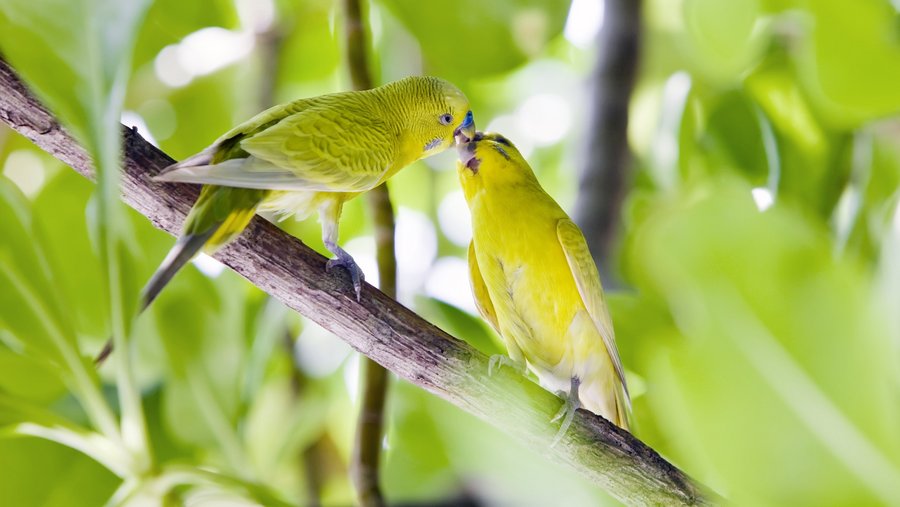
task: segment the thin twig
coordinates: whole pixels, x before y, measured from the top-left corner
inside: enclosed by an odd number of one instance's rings
[[[361,301],[357,302],[348,275],[325,272],[326,258],[258,216],[241,236],[217,253],[215,257],[269,294],[347,342],[352,347],[398,375],[494,425],[547,459],[568,465],[624,503],[631,505],[707,505],[721,501],[626,431],[587,411],[578,410],[569,430],[557,446],[550,447],[556,429],[548,423],[561,404],[556,397],[524,377],[504,369],[488,377],[488,357],[466,343],[447,334],[371,286],[364,283]],[[175,235],[198,194],[199,186],[157,183],[151,178],[174,161],[131,129],[124,128],[124,168],[121,181],[123,200],[161,229]],[[28,91],[5,61],[0,61],[0,119],[87,178],[95,177],[88,155]]]
[[[597,42],[597,59],[592,80],[591,104],[585,142],[586,148],[579,180],[579,189],[574,212],[575,219],[583,231],[597,266],[608,289],[615,282],[611,274],[610,254],[616,241],[623,199],[627,189],[630,158],[627,136],[629,103],[638,68],[641,32],[641,0],[606,0],[604,4],[604,23]]]
[[[379,471],[380,452],[383,432],[384,410],[389,380],[389,375],[386,369],[370,359],[363,357],[362,362],[363,382],[362,397],[351,465],[351,476],[357,491],[357,495],[360,505],[364,507],[385,505],[384,499],[380,488]],[[395,228],[393,207],[386,184],[382,184],[368,193],[367,198],[375,232],[376,252],[379,276],[379,289],[390,297],[396,297],[396,278],[397,266],[395,252]],[[354,89],[363,90],[372,88],[374,84],[367,57],[367,25],[360,0],[345,0],[345,29],[348,66]]]

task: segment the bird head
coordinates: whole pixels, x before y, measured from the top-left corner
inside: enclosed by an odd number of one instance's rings
[[[458,141],[457,146],[459,159],[458,166],[460,172],[464,171],[474,176],[478,175],[483,164],[488,166],[489,171],[493,173],[506,166],[528,167],[527,162],[515,146],[506,138],[500,134],[489,132],[478,132],[467,142]]]
[[[500,134],[488,132],[476,132],[469,142],[458,142],[457,146],[458,156],[457,168],[460,181],[467,194],[486,185],[496,185],[513,184],[523,182],[537,182],[534,174],[527,162],[515,146],[505,137]]]
[[[414,155],[413,160],[426,157],[447,149],[456,141],[466,142],[474,136],[475,130],[474,117],[466,97],[456,86],[442,79],[431,77],[410,77],[395,83],[395,88],[403,97],[406,106],[399,112],[408,116],[406,129],[407,137],[404,141],[404,150],[408,150]]]

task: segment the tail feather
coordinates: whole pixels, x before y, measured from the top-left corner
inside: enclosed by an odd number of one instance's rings
[[[153,179],[161,181],[166,181],[165,175],[183,168],[208,165],[212,163],[212,159],[215,152],[214,147],[210,147],[180,162],[168,166],[161,170]]]
[[[213,227],[201,234],[186,234],[178,238],[175,244],[141,291],[138,313],[143,312],[152,302],[178,271],[200,251],[211,237],[215,234],[219,227]],[[109,338],[102,349],[95,358],[95,364],[101,364],[113,350],[112,338]]]
[[[609,367],[585,376],[582,380],[579,391],[579,398],[585,409],[602,416],[614,424],[625,430],[630,430],[633,422],[630,398],[615,372]]]
[[[199,252],[219,228],[215,227],[201,234],[189,234],[179,237],[175,244],[142,290],[139,311],[146,309],[177,272]]]
[[[626,386],[622,383],[621,389],[617,389],[615,397],[616,401],[616,405],[617,421],[614,421],[616,425],[622,428],[630,431],[633,426],[633,422],[632,415],[633,415],[631,401]]]

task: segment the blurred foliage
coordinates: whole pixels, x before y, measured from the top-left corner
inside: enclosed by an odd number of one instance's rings
[[[817,0],[644,0],[644,59],[631,105],[629,139],[635,155],[635,179],[623,211],[622,247],[611,263],[629,287],[609,297],[621,352],[632,382],[638,436],[689,473],[740,505],[900,505],[900,448],[897,365],[900,342],[900,219],[897,188],[900,181],[900,19],[896,2]],[[111,331],[109,292],[96,229],[98,199],[91,184],[4,128],[0,140],[0,436],[0,505],[96,505],[107,500],[198,505],[307,504],[346,505],[354,498],[346,475],[357,395],[357,360],[341,341],[287,310],[232,273],[203,258],[179,275],[131,331],[138,351],[134,367],[154,468],[141,484],[125,481],[134,460],[103,422],[120,415],[112,364],[94,373],[89,361]],[[0,46],[59,117],[83,139],[113,135],[98,127],[117,106],[80,83],[124,83],[124,77],[96,70],[128,56],[102,53],[98,63],[80,58],[83,43],[108,37],[136,41],[122,119],[178,159],[199,151],[229,127],[260,110],[267,95],[281,101],[348,88],[338,3],[324,0],[154,1],[136,33],[128,24],[138,11],[91,10],[66,2],[15,2],[0,8]],[[479,127],[504,131],[526,154],[547,190],[567,208],[574,199],[592,56],[590,0],[433,1],[375,0],[370,7],[376,72],[382,82],[419,72],[453,79],[470,97]],[[393,503],[466,497],[485,504],[548,505],[565,497],[567,505],[616,504],[602,492],[496,430],[409,384],[398,382],[391,394],[384,460],[385,492]],[[415,164],[390,182],[397,209],[401,301],[488,354],[499,346],[474,313],[465,272],[468,216],[457,187],[452,153]],[[173,242],[131,210],[120,213],[120,233],[135,254],[121,284],[136,293]],[[346,207],[341,239],[371,277],[375,274],[370,224],[359,199]],[[316,223],[283,222],[284,228],[321,250]]]

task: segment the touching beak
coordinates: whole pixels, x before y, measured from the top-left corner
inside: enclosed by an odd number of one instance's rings
[[[459,161],[463,167],[466,167],[471,170],[473,174],[477,174],[480,161],[476,156],[476,150],[478,142],[482,139],[483,135],[482,133],[475,133],[471,138],[466,141],[460,141],[460,135],[457,136],[457,149]]]
[[[464,120],[461,125],[454,130],[454,137],[458,145],[459,144],[468,142],[474,137],[476,130],[473,114],[471,110],[468,111]]]

